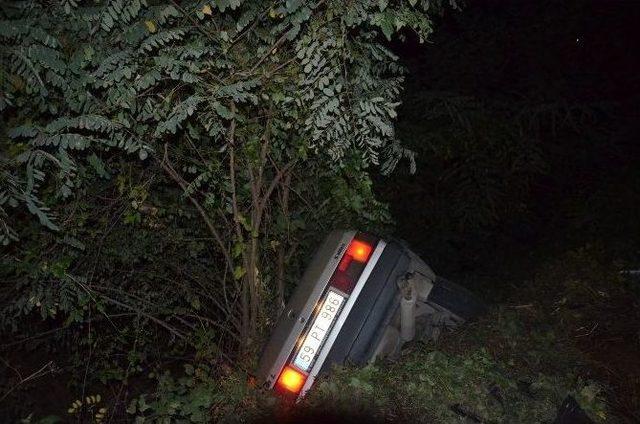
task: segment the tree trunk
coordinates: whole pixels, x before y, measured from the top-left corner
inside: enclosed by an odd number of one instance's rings
[[[261,301],[260,296],[260,290],[258,282],[257,273],[258,264],[257,257],[257,238],[252,236],[249,248],[247,274],[247,278],[250,289],[250,300],[249,304],[250,308],[250,323],[249,332],[250,342],[254,341],[257,333],[260,305]]]
[[[285,282],[284,279],[285,274],[286,250],[286,245],[285,240],[281,240],[278,245],[277,252],[277,267],[276,271],[277,289],[277,307],[279,313],[285,307],[284,299]],[[287,172],[284,179],[280,199],[280,207],[282,215],[284,216],[287,224],[287,241],[288,239],[289,211],[289,199],[291,176],[291,172]]]

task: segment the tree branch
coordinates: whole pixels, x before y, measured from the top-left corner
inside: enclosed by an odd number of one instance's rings
[[[225,259],[230,272],[233,272],[233,262],[219,232],[204,209],[197,200],[191,195],[187,195],[187,196],[200,214],[203,220],[219,246],[222,253]],[[186,194],[187,184],[179,175],[172,166],[168,157],[168,143],[164,143],[164,154],[163,159],[158,161],[159,164],[162,168],[182,189]]]

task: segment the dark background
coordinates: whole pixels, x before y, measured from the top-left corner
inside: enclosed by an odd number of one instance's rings
[[[378,178],[378,190],[391,206],[398,225],[398,233],[448,272],[477,271],[513,256],[543,245],[546,251],[593,242],[607,245],[612,254],[637,259],[638,249],[640,191],[639,167],[639,100],[640,2],[594,1],[472,1],[460,11],[447,11],[438,23],[431,43],[421,44],[409,36],[406,43],[394,43],[392,47],[409,69],[398,129],[400,139],[417,153],[418,171],[412,176],[400,165],[399,175]],[[457,107],[451,115],[441,116],[452,104]]]
[[[608,401],[615,414],[625,422],[640,420],[640,372],[637,359],[640,355],[640,281],[634,279],[623,289],[615,281],[594,277],[579,295],[561,281],[570,275],[589,274],[588,268],[596,262],[612,270],[640,269],[640,60],[640,2],[598,1],[472,1],[460,11],[447,11],[439,20],[430,44],[420,44],[408,34],[406,43],[392,43],[392,47],[409,70],[397,130],[399,138],[417,154],[417,172],[412,175],[402,163],[396,174],[376,177],[376,190],[389,205],[396,222],[396,234],[404,239],[432,265],[437,273],[453,278],[480,294],[489,305],[536,305],[550,320],[548,324],[561,333],[566,326],[567,343],[576,347],[585,363],[584,376],[602,382],[609,387]],[[572,322],[554,322],[555,306],[567,301]],[[575,327],[599,325],[589,338],[575,339]],[[581,266],[567,259],[582,256],[586,258]],[[604,293],[599,300],[583,293]],[[485,346],[495,344],[489,339],[482,339]]]

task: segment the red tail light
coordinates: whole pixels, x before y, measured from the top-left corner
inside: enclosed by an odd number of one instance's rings
[[[338,267],[339,271],[345,272],[353,260],[360,263],[366,263],[370,255],[372,250],[372,246],[362,241],[355,239],[353,239],[349,245],[343,257],[340,262]]]
[[[373,249],[373,245],[361,240],[353,239],[347,248],[338,266],[337,270],[332,277],[330,285],[347,294],[351,293],[356,281],[370,257]]]
[[[363,263],[363,262],[367,262],[372,250],[372,246],[360,240],[354,239],[350,244],[347,250],[346,255],[350,255],[355,261]]]

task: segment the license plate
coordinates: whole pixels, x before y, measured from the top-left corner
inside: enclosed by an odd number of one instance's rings
[[[293,362],[295,366],[304,371],[308,372],[324,342],[338,315],[345,300],[345,297],[331,290],[329,290],[320,309],[308,331],[308,332]]]

